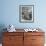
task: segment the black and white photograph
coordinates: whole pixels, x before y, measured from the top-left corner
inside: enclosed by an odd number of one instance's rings
[[[20,22],[34,22],[34,5],[20,5],[19,8],[19,15],[20,17],[19,18]]]

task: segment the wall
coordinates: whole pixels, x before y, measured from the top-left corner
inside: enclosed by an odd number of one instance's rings
[[[46,0],[45,1],[41,0],[2,0],[0,1],[1,5],[1,9],[0,22],[0,26],[2,24],[6,26],[10,24],[12,24],[17,28],[27,28],[31,27],[29,28],[34,27],[39,27],[39,25],[42,27],[46,28],[46,21],[45,23],[46,17],[46,7],[45,3],[46,5]],[[20,23],[19,20],[19,5],[34,5],[34,23]]]

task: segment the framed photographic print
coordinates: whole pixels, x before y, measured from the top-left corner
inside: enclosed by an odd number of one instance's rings
[[[22,22],[28,23],[29,22],[34,22],[34,5],[20,5],[19,8],[19,21]]]

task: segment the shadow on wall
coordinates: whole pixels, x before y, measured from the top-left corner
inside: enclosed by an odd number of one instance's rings
[[[0,24],[0,43],[2,43],[2,38],[3,34],[1,34],[7,30],[4,30],[4,28],[6,28],[4,24]]]

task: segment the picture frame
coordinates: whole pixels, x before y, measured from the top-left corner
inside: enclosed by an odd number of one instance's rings
[[[23,23],[29,23],[34,22],[34,5],[19,5],[19,21]]]

